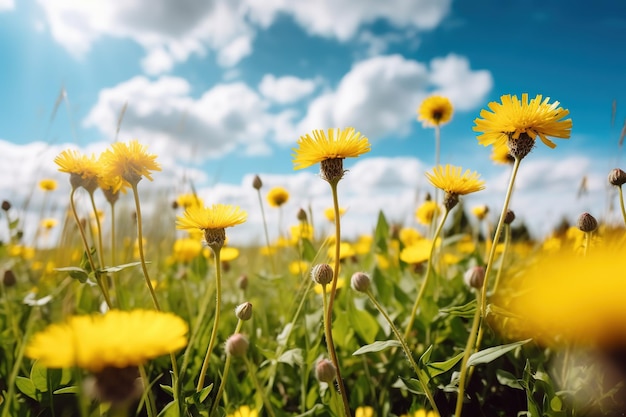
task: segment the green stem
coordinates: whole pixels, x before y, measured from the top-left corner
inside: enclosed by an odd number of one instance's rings
[[[485,278],[483,283],[480,306],[481,306],[481,313],[484,318],[486,315],[486,301],[489,278],[494,262],[496,250],[502,230],[512,194],[514,184],[521,160],[522,159],[516,158],[514,162],[511,175],[502,210],[491,246],[485,272]]]
[[[335,248],[334,271],[329,300],[327,308],[324,309],[325,336],[330,357],[336,369],[337,375],[337,383],[342,399],[344,412],[346,417],[350,417],[351,415],[348,399],[340,369],[339,363],[334,344],[332,332],[332,312],[336,291],[337,283],[339,278],[340,258],[340,240],[341,236],[340,219],[340,213],[338,201],[338,194],[337,190],[338,180],[329,182],[332,194],[335,220]]]
[[[100,218],[95,202],[93,192],[90,192],[89,195],[94,215],[96,222],[98,242],[98,258],[101,266],[104,267],[103,253],[103,249],[102,232]]]
[[[219,402],[223,393],[227,379],[232,359],[232,355],[227,353],[227,355],[222,377],[219,388],[211,408],[209,415],[209,417],[213,416],[215,413]],[[235,334],[239,333],[243,322],[241,319],[239,319],[236,326],[234,333]]]
[[[270,262],[272,269],[273,274],[276,275],[276,268],[274,258],[271,250],[271,246],[268,231],[266,218],[264,210],[263,201],[261,194],[260,189],[257,190],[258,195],[259,203],[261,210],[262,217],[263,221],[264,231],[266,242],[268,253],[268,257],[270,258]]]
[[[199,393],[203,388],[210,358],[216,339],[220,316],[221,302],[221,264],[220,257],[221,247],[212,247],[214,255],[214,259],[216,271],[216,303],[213,327],[209,343],[201,369],[196,389]]]
[[[625,206],[624,201],[622,186],[619,186],[619,194],[620,206],[623,218],[625,224],[626,226],[626,210]]]
[[[583,256],[587,256],[591,242],[591,232],[584,232],[584,241]]]
[[[257,371],[247,356],[244,356],[243,358],[247,368],[248,368],[248,375],[251,379],[255,388],[257,393],[262,393],[263,389],[259,382],[257,378]],[[261,398],[265,408],[270,417],[276,417],[276,415],[271,404],[269,400],[269,396],[260,394]]]
[[[440,127],[437,123],[434,127],[435,135],[435,167],[439,166],[440,162]],[[439,203],[439,188],[435,188],[434,202],[435,201],[438,205]]]
[[[400,343],[403,350],[419,380],[432,408],[436,413],[436,415],[440,415],[432,394],[428,386],[428,381],[424,379],[424,374],[420,370],[412,355],[412,353],[407,344],[404,338],[382,306],[375,298],[369,288],[366,293],[370,300],[385,319],[396,337]]]
[[[112,308],[112,305],[106,286],[104,285],[99,272],[93,259],[88,241],[83,227],[78,216],[75,205],[74,200],[74,195],[76,190],[77,189],[73,187],[71,191],[70,198],[70,205],[74,219],[77,225],[90,266],[94,274],[97,283],[102,293],[108,308]]]
[[[477,305],[468,339],[466,344],[462,361],[459,382],[458,393],[455,411],[455,417],[460,417],[462,412],[468,368],[467,364],[470,356],[474,349],[477,335],[477,331],[481,322],[481,310]],[[478,290],[476,297],[479,302],[481,295],[479,290]]]
[[[501,266],[498,270],[492,291],[492,294],[496,294],[500,281],[501,276],[504,269],[503,267],[504,261],[510,245],[511,237],[511,228],[509,224],[505,224],[505,230],[504,247],[500,258],[501,262],[500,261]],[[477,343],[480,344],[480,337]]]
[[[146,410],[148,417],[155,417],[156,404],[150,387],[151,387],[147,374],[143,365],[141,365],[138,367],[140,375],[144,382],[145,392],[145,404]]]
[[[449,209],[446,209],[433,237],[432,244],[430,250],[426,274],[419,291],[412,309],[411,315],[405,331],[404,338],[408,338],[412,329],[415,320],[419,305],[423,297],[433,271],[433,258],[434,252],[438,238],[442,230],[449,213]]]

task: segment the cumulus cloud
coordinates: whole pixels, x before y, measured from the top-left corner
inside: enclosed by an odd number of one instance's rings
[[[166,0],[130,0],[123,2],[83,2],[74,0],[38,1],[54,39],[76,56],[81,56],[88,52],[96,40],[106,37],[130,39],[142,46],[148,55],[141,61],[146,73],[155,74],[171,70],[175,63],[186,61],[191,54],[202,55],[210,51],[215,51],[219,65],[231,68],[252,52],[252,45],[258,29],[270,27],[279,15],[291,17],[309,34],[346,41],[356,37],[364,25],[383,19],[401,30],[430,30],[437,26],[449,12],[451,0],[418,0],[414,1],[394,0],[383,2],[372,0],[315,1],[253,0],[218,0],[210,1],[184,0],[173,2]],[[0,0],[0,5],[12,5],[12,0]]]
[[[262,79],[259,85],[259,91],[267,98],[279,104],[286,104],[295,102],[311,94],[315,89],[317,85],[317,81],[310,79],[304,79],[293,76],[289,76],[277,77],[271,74],[266,74]]]
[[[15,7],[15,5],[14,0],[0,0],[0,12],[10,11],[14,9]]]
[[[343,77],[334,91],[325,92],[310,103],[306,116],[297,125],[296,131],[307,131],[320,126],[357,126],[371,137],[381,137],[391,134],[407,134],[415,118],[415,111],[421,101],[428,95],[433,93],[444,94],[449,97],[457,109],[461,111],[473,109],[483,103],[485,97],[492,88],[492,78],[490,72],[485,70],[472,71],[466,58],[452,54],[445,57],[433,59],[429,65],[397,55],[377,56],[356,63],[348,73]],[[279,135],[277,139],[287,141],[292,135]]]

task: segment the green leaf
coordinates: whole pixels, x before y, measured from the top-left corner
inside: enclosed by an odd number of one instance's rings
[[[349,315],[351,325],[359,336],[365,341],[368,342],[375,339],[379,329],[379,324],[375,318],[367,311],[352,308]]]
[[[396,340],[389,340],[385,341],[376,341],[370,344],[363,346],[354,352],[353,355],[361,355],[361,354],[377,352],[390,348],[395,347],[401,347],[401,343]]]
[[[48,392],[48,373],[47,368],[41,365],[39,361],[36,361],[31,369],[30,375],[30,379],[37,390],[41,392]]]
[[[112,273],[121,271],[121,270],[141,265],[141,262],[131,262],[133,263],[129,263],[110,267],[101,268],[100,271],[103,272],[107,272]],[[145,263],[149,263],[151,262],[147,262]]]
[[[309,239],[302,239],[302,258],[305,260],[312,263],[316,256],[317,252],[312,244]]]
[[[81,391],[78,386],[68,386],[70,387],[66,387],[58,389],[54,391],[53,390],[53,394],[79,394]]]
[[[447,372],[451,369],[463,358],[464,352],[460,352],[460,353],[453,357],[445,361],[441,362],[434,362],[426,364],[426,372],[429,378],[429,380],[437,376]]]
[[[389,236],[389,225],[386,219],[382,210],[378,214],[378,219],[374,235],[374,241],[376,245],[381,252],[386,253],[388,252],[387,240]]]
[[[472,318],[476,312],[477,304],[476,298],[466,304],[461,306],[456,306],[445,308],[440,309],[439,313],[446,315],[456,316],[466,318]]]
[[[419,359],[419,363],[422,365],[424,365],[430,361],[430,357],[433,349],[433,345],[430,345],[426,350],[421,356]]]
[[[89,278],[89,274],[88,271],[78,267],[65,267],[61,268],[57,268],[54,270],[61,272],[68,272],[69,276],[74,279],[75,279],[84,284],[87,280]]]
[[[407,378],[400,377],[391,387],[398,388],[403,388],[414,394],[425,394],[423,390],[421,382],[415,378]]]
[[[15,382],[17,387],[22,393],[35,400],[39,401],[40,399],[34,384],[29,378],[18,376]]]
[[[277,360],[279,362],[285,363],[293,367],[296,367],[296,365],[301,366],[304,362],[303,360],[302,349],[294,348],[283,353]]]
[[[506,386],[517,389],[524,389],[520,384],[519,380],[512,374],[499,368],[496,372],[496,376],[499,383]]]
[[[516,342],[504,345],[488,348],[478,352],[471,355],[468,361],[467,366],[476,366],[474,365],[489,363],[507,353],[527,343],[533,339],[527,339],[525,340]]]

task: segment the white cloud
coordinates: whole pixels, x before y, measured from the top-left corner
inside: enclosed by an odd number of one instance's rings
[[[327,92],[317,97],[309,106],[306,116],[298,124],[296,131],[305,132],[318,127],[333,127],[356,126],[370,137],[374,138],[392,134],[406,134],[414,122],[416,109],[421,101],[428,95],[434,92],[447,95],[459,111],[469,110],[481,105],[492,86],[492,75],[486,70],[472,71],[466,58],[454,55],[434,59],[429,67],[422,63],[397,55],[372,57],[357,63],[341,80],[336,90]],[[283,135],[279,133],[278,140],[288,141],[290,135]]]
[[[249,154],[266,154],[268,150],[264,142],[273,124],[272,116],[266,112],[267,105],[257,93],[242,83],[238,82],[216,85],[196,99],[190,96],[191,87],[186,80],[175,77],[164,77],[151,81],[144,77],[136,77],[114,87],[101,91],[97,102],[84,121],[84,126],[97,128],[108,138],[114,137],[120,111],[127,102],[127,107],[121,127],[120,136],[121,141],[132,138],[149,141],[162,149],[176,149],[180,159],[193,156],[197,160],[222,155],[238,148]]]
[[[403,0],[375,1],[346,0],[340,1],[326,0],[313,2],[305,0],[294,1],[276,0],[218,0],[210,1],[182,0],[175,2],[167,0],[130,0],[122,2],[99,2],[72,0],[38,0],[54,39],[76,56],[82,56],[90,50],[94,42],[103,37],[131,39],[143,47],[148,55],[141,61],[145,71],[152,74],[171,70],[174,63],[186,61],[191,54],[203,55],[209,51],[215,51],[219,65],[231,68],[252,52],[253,42],[259,27],[266,28],[272,24],[279,15],[290,16],[308,33],[345,41],[356,37],[363,25],[381,20],[385,20],[397,28],[408,30],[430,30],[437,26],[449,12],[451,0],[421,0],[408,2]],[[0,0],[4,4],[11,5],[13,0]]]
[[[0,0],[0,12],[10,11],[14,9],[15,7],[15,5],[14,0]]]
[[[293,76],[284,76],[278,78],[271,74],[266,74],[262,79],[259,85],[259,91],[267,98],[279,104],[286,104],[295,102],[311,94],[315,89],[317,84],[315,80],[307,79],[303,79]]]

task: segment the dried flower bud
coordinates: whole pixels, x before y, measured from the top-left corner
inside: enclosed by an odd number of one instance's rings
[[[586,232],[592,232],[596,230],[598,226],[597,220],[589,213],[585,212],[579,216],[578,221],[578,227],[581,231]]]
[[[466,284],[470,287],[478,289],[482,288],[484,282],[485,276],[485,268],[481,266],[474,266],[467,270],[464,275],[464,280]]]
[[[332,282],[333,278],[333,270],[331,266],[327,264],[316,264],[312,269],[311,274],[312,278],[315,282],[324,286]]]
[[[240,290],[244,291],[247,289],[248,285],[248,279],[247,275],[243,274],[237,279],[237,285]]]
[[[10,210],[12,206],[10,202],[6,200],[4,200],[3,199],[1,207],[3,209],[1,210],[8,211]]]
[[[242,357],[246,355],[249,346],[249,342],[247,338],[243,335],[238,333],[232,335],[227,339],[226,344],[226,350],[227,354],[236,357]]]
[[[17,281],[16,277],[14,273],[11,269],[8,269],[4,271],[3,279],[3,283],[5,287],[11,287],[15,285]]]
[[[305,210],[301,208],[300,208],[297,214],[297,219],[302,222],[306,222],[307,220],[307,214]]]
[[[362,272],[357,272],[352,275],[351,280],[351,286],[355,291],[362,292],[367,292],[369,289],[371,283],[370,278],[368,275]]]
[[[504,223],[507,224],[511,224],[515,219],[515,213],[511,210],[507,210],[507,212],[504,219]]]
[[[618,168],[615,168],[610,172],[608,176],[608,180],[611,185],[618,186],[622,186],[625,182],[626,184],[626,172]]]
[[[257,175],[256,174],[253,180],[252,185],[254,189],[259,190],[261,189],[263,184],[260,177]]]
[[[326,359],[322,359],[317,362],[315,369],[315,376],[318,381],[323,382],[330,384],[333,382],[336,376],[336,368],[330,360]]]
[[[248,302],[245,302],[245,303],[238,305],[235,310],[236,317],[240,320],[245,321],[249,320],[252,316],[252,304]]]

